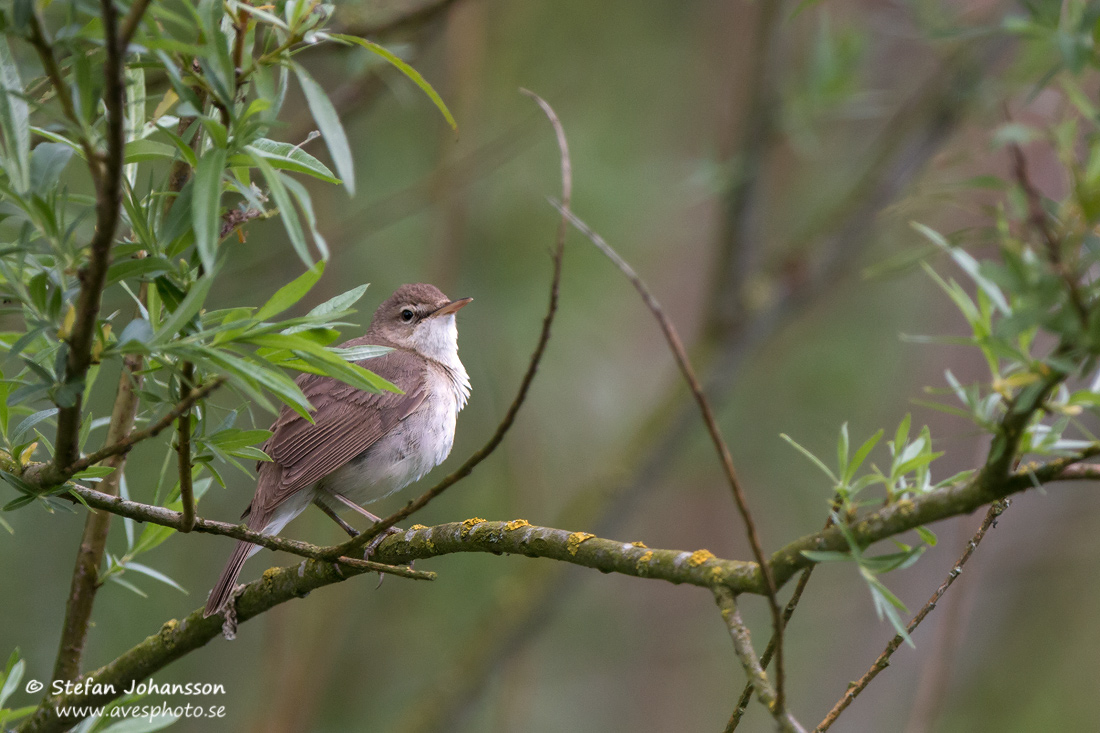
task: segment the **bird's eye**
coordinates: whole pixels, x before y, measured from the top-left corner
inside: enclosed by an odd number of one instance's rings
[[[412,321],[415,316],[414,312],[410,309],[405,308],[400,314],[403,321],[407,323]]]

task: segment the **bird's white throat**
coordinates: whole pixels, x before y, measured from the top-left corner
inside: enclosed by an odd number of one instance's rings
[[[448,373],[456,400],[457,410],[461,410],[467,402],[470,392],[470,383],[468,375],[458,355],[457,332],[456,319],[454,313],[425,320],[414,331],[412,337],[412,346],[419,353],[443,366]]]

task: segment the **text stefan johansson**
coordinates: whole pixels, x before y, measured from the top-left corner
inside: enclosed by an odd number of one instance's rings
[[[186,683],[158,684],[151,678],[146,682],[131,681],[126,689],[122,690],[121,694],[128,694],[148,695],[152,694],[169,695],[203,695],[226,694],[223,684],[190,682]],[[52,695],[66,694],[115,695],[120,694],[116,686],[111,683],[99,683],[90,677],[78,682],[58,680],[52,681]]]

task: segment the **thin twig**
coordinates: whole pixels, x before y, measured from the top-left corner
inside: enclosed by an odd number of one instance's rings
[[[777,693],[769,681],[765,671],[753,648],[749,630],[742,620],[732,591],[723,585],[712,587],[716,602],[727,625],[738,657],[747,676],[761,703],[770,710],[781,730],[787,733],[805,733],[804,729],[790,713],[781,708]]]
[[[906,627],[907,634],[912,634],[915,629],[936,606],[939,600],[961,573],[963,567],[970,558],[990,527],[995,524],[996,520],[1007,508],[1010,502],[1006,499],[993,503],[989,508],[979,528],[967,544],[963,552],[953,565],[945,579]],[[892,638],[882,653],[860,679],[849,686],[845,693],[819,725],[815,729],[815,733],[822,733],[829,729],[840,715],[881,671],[889,665],[890,658],[903,642],[903,636],[899,634]]]
[[[783,618],[783,625],[785,629],[798,605],[807,586],[815,566],[811,565],[802,572],[791,598],[784,609]],[[739,724],[751,700],[754,687],[751,681],[745,686],[725,729],[724,733],[733,733]],[[761,667],[766,669],[774,654],[776,646],[776,641],[773,634],[760,658]]]
[[[228,380],[222,376],[216,376],[204,384],[194,389],[155,423],[142,430],[133,432],[125,437],[75,461],[64,469],[58,472],[54,471],[52,464],[38,464],[27,469],[22,478],[29,484],[42,488],[60,485],[73,475],[110,457],[126,453],[139,443],[154,437],[173,424],[180,415]]]
[[[760,541],[758,532],[741,485],[734,468],[731,455],[718,427],[715,417],[691,364],[681,340],[674,326],[646,285],[629,264],[596,233],[566,208],[553,201],[555,206],[573,225],[608,257],[631,282],[657,320],[681,371],[695,398],[710,436],[719,455],[726,478],[745,526],[754,556],[760,566],[765,583],[776,643],[776,676],[777,716],[781,716],[784,708],[783,681],[784,677],[782,633],[783,625],[781,612],[777,599],[777,586]]]
[[[180,498],[182,505],[182,519],[180,531],[184,533],[190,532],[194,526],[195,518],[195,502],[192,483],[191,439],[191,409],[193,400],[179,416],[177,427],[177,455],[180,490]],[[193,362],[187,361],[183,363],[181,371],[179,403],[183,403],[194,390],[192,383],[194,372]]]
[[[233,524],[196,517],[193,522],[193,530],[198,533],[218,535],[247,541],[270,550],[279,550],[305,558],[330,560],[354,568],[391,574],[412,579],[433,580],[436,576],[434,572],[416,571],[406,567],[346,557],[331,557],[328,548],[286,538],[251,531],[243,524]],[[58,496],[87,506],[104,514],[121,516],[141,522],[146,522],[183,531],[183,513],[161,507],[128,500],[77,484],[66,493]]]
[[[1013,175],[1026,196],[1029,211],[1028,222],[1042,237],[1048,257],[1054,270],[1064,280],[1072,304],[1083,324],[1088,324],[1088,309],[1079,288],[1077,279],[1063,259],[1062,240],[1056,235],[1042,202],[1042,196],[1031,180],[1028,171],[1026,158],[1019,144],[1013,143],[1008,147],[1013,160]]]
[[[422,508],[448,488],[470,474],[476,466],[491,454],[500,444],[513,423],[533,381],[549,340],[551,329],[558,307],[565,238],[569,227],[564,214],[557,232],[556,245],[553,254],[553,269],[548,307],[537,343],[516,395],[494,433],[483,447],[470,456],[461,466],[419,497],[366,531],[335,549],[341,554],[353,554],[383,532]],[[568,211],[572,190],[571,164],[567,141],[560,121],[550,106],[536,95],[526,90],[520,90],[537,102],[549,119],[555,131],[560,152],[563,211]]]
[[[803,572],[790,599],[784,609],[783,616],[783,628],[785,629],[797,607],[806,588],[816,565],[810,565]],[[739,700],[733,711],[725,729],[724,733],[733,733],[738,726],[749,704],[753,690],[751,683],[745,685]],[[766,669],[774,653],[776,645],[774,633],[761,656],[761,664]],[[841,497],[836,494],[830,504],[830,513],[824,524],[824,529],[830,528],[833,524],[833,517],[841,504]]]
[[[65,117],[77,128],[79,141],[89,166],[93,181],[97,181],[100,173],[94,147],[88,138],[86,128],[73,104],[71,91],[57,62],[52,45],[43,22],[38,13],[37,9],[32,7],[29,20],[29,32],[27,40],[34,47],[44,70]]]

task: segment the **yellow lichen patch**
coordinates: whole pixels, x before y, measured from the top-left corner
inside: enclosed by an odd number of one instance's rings
[[[486,519],[475,517],[466,520],[462,522],[463,529],[460,534],[462,538],[466,538],[474,526],[486,522]]]
[[[648,567],[648,563],[652,560],[654,553],[648,550],[643,554],[642,554],[636,562],[636,569],[639,575],[645,575]]]
[[[264,571],[262,575],[263,580],[270,581],[276,577],[279,573],[280,569],[276,567],[271,567]]]
[[[512,531],[518,529],[522,527],[527,527],[531,526],[527,520],[523,519],[516,519],[509,522],[504,525],[504,529],[507,531]]]
[[[711,582],[716,584],[721,582],[723,579],[723,573],[720,567],[716,566],[710,569],[709,575],[710,573]]]
[[[915,511],[915,506],[911,499],[904,499],[896,503],[900,513],[904,516],[911,514]]]
[[[411,530],[416,531],[424,529],[427,529],[427,526],[420,524],[415,524],[410,527]]]
[[[716,558],[711,552],[705,549],[701,549],[693,552],[688,561],[688,565],[692,567],[697,567],[703,564],[709,560]]]
[[[576,556],[577,553],[581,544],[589,539],[593,538],[595,535],[583,532],[574,532],[567,537],[567,550],[571,556]]]
[[[629,543],[633,546],[640,548],[647,548],[647,545],[640,541],[637,541]]]
[[[161,634],[167,634],[171,633],[177,628],[179,624],[176,619],[170,619],[162,625]]]

